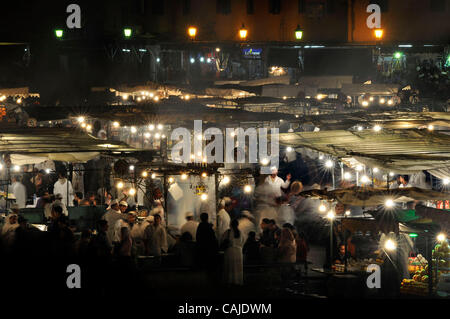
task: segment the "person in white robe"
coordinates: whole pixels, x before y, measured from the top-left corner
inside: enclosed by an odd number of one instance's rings
[[[227,197],[224,197],[220,204],[220,209],[217,215],[217,219],[216,220],[217,222],[216,233],[217,238],[220,242],[220,238],[221,240],[223,234],[229,229],[231,220],[229,212],[231,211],[232,207],[232,202],[231,198]]]
[[[287,174],[286,179],[286,181],[277,176],[278,172],[277,168],[273,167],[271,171],[271,175],[267,176],[268,177],[264,180],[272,187],[274,196],[279,197],[283,195],[281,188],[287,189],[288,188],[290,184],[291,174]]]
[[[194,221],[194,216],[192,212],[187,212],[186,215],[186,223],[183,224],[180,229],[180,235],[182,236],[185,232],[189,232],[191,235],[193,239],[194,242],[196,238],[197,229],[199,224],[197,221]]]
[[[11,190],[14,195],[16,199],[16,203],[19,207],[20,208],[24,208],[26,207],[27,193],[26,188],[20,181],[20,176],[13,176],[12,179]]]
[[[154,214],[154,223],[145,229],[146,234],[145,236],[148,240],[146,243],[147,251],[149,255],[159,257],[164,253],[166,253],[168,250],[167,234],[165,229],[161,223],[161,218],[159,214]]]
[[[228,243],[227,247],[224,252],[224,272],[223,270],[225,284],[232,285],[243,285],[243,256],[242,249],[245,242],[242,233],[239,229],[239,221],[235,219],[231,221],[230,228],[223,234],[222,238],[222,242],[226,241]]]
[[[62,198],[61,200],[66,206],[70,207],[74,205],[73,201],[74,197],[74,193],[71,182],[67,180],[66,176],[64,172],[60,172],[59,174],[59,178],[57,182],[55,182],[54,187],[53,193],[56,194],[61,194]]]
[[[115,236],[115,226],[118,220],[122,218],[123,216],[119,208],[119,204],[117,199],[116,199],[111,202],[111,203],[110,207],[106,213],[102,216],[102,219],[107,221],[108,225],[107,236],[109,241],[112,243],[116,242],[116,243],[120,241],[120,233]]]

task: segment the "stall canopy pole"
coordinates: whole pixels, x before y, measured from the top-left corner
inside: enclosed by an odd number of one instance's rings
[[[333,221],[334,220],[330,219],[330,269],[333,263]]]
[[[168,229],[168,208],[167,195],[168,191],[167,180],[167,175],[168,174],[164,173],[163,178],[164,197],[164,203],[163,208],[164,206],[164,212],[166,223],[166,229]]]

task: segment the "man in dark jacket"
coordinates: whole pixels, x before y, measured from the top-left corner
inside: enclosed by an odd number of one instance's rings
[[[218,244],[212,225],[208,221],[208,214],[203,212],[200,216],[201,221],[197,229],[196,238],[197,261],[200,267],[210,269],[214,269],[217,263]]]

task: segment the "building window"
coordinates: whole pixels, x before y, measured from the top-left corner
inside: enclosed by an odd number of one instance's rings
[[[281,0],[269,0],[269,13],[274,14],[280,14],[281,8]]]
[[[305,0],[298,0],[298,13],[305,13],[306,11],[306,7]]]
[[[369,4],[376,4],[380,6],[381,12],[387,12],[388,10],[388,0],[370,0]]]
[[[224,15],[232,13],[231,12],[231,0],[217,0],[216,5],[217,13],[220,14],[224,14]]]
[[[446,0],[431,0],[430,3],[430,7],[431,11],[436,12],[445,12],[446,8]]]
[[[165,7],[165,5],[164,0],[153,0],[152,3],[152,14],[157,15],[164,15]]]
[[[246,3],[247,10],[247,14],[252,15],[250,14],[254,14],[254,1],[252,0],[247,0]]]
[[[191,1],[189,0],[182,0],[182,14],[184,15],[188,15],[190,14],[191,6]]]

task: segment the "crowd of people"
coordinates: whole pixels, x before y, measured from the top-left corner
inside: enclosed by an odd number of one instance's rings
[[[30,225],[20,213],[26,202],[26,187],[20,181],[20,176],[13,176],[12,190],[16,198],[16,204],[12,205],[1,230],[2,248],[5,253],[28,258],[27,254],[34,256],[45,251],[44,255],[65,260],[74,260],[84,264],[89,264],[94,271],[101,265],[113,264],[136,270],[138,256],[151,256],[154,264],[161,266],[164,262],[164,256],[175,256],[179,266],[210,271],[222,270],[223,282],[230,285],[243,285],[243,268],[245,264],[306,264],[308,245],[304,234],[298,232],[293,222],[293,210],[286,217],[282,216],[293,190],[302,185],[295,181],[291,186],[289,174],[286,181],[279,178],[275,169],[257,188],[256,201],[264,199],[264,205],[257,207],[253,214],[248,210],[240,210],[231,198],[225,197],[220,201],[215,225],[211,224],[209,213],[201,213],[198,222],[191,211],[186,213],[186,221],[175,235],[171,233],[164,219],[164,211],[160,201],[155,201],[155,207],[148,211],[137,211],[137,206],[130,206],[125,195],[121,198],[112,199],[110,194],[106,193],[108,205],[106,211],[96,225],[96,229],[78,229],[69,221],[67,203],[77,206],[95,206],[98,198],[93,194],[87,198],[74,192],[71,183],[63,172],[58,173],[58,179],[53,186],[53,195],[46,189],[35,202],[35,207],[44,209],[47,231],[42,232]],[[28,243],[32,238],[36,244],[42,244],[36,252],[31,252]]]

